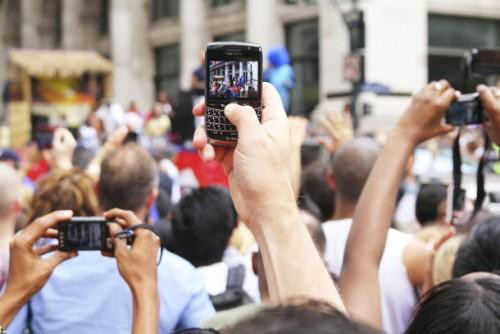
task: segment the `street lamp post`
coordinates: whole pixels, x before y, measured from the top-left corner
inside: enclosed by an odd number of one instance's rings
[[[364,81],[363,67],[364,67],[361,54],[361,50],[365,47],[365,28],[363,12],[358,7],[358,0],[350,0],[351,4],[351,7],[349,11],[342,11],[338,0],[332,0],[334,4],[339,10],[349,33],[350,54],[346,58],[344,64],[344,75],[345,79],[351,81],[352,86],[350,102],[350,110],[352,117],[354,130],[359,127],[359,116],[356,111],[357,99]]]

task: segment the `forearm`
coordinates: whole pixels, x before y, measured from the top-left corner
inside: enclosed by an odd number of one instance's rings
[[[314,245],[306,227],[301,221],[296,204],[292,200],[290,203],[275,207],[266,214],[264,208],[256,219],[261,222],[254,222],[252,231],[256,237],[263,258],[267,281],[272,301],[276,303],[281,303],[292,298],[302,297],[327,301],[341,311],[345,311],[344,305],[336,288],[332,281],[328,272]]]
[[[292,187],[296,200],[299,196],[301,181],[301,145],[291,144],[290,149],[290,172]]]
[[[6,328],[14,317],[22,307],[28,299],[21,296],[13,296],[7,292],[0,297],[0,325],[5,328]]]
[[[133,327],[132,334],[153,333],[159,333],[159,298],[156,283],[154,284],[146,285],[132,289],[134,314],[133,317]]]
[[[353,317],[377,327],[381,327],[380,295],[378,277],[378,269],[385,246],[387,234],[391,224],[397,194],[407,161],[414,147],[413,143],[395,130],[391,135],[378,158],[366,183],[355,211],[353,225],[348,238],[343,264],[343,268],[339,282],[348,311]]]

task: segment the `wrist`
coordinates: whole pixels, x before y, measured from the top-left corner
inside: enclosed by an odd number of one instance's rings
[[[10,293],[7,288],[5,292],[0,298],[0,325],[6,328],[12,319],[26,302],[30,299],[22,294]]]
[[[395,142],[414,148],[419,145],[419,140],[417,136],[416,136],[411,129],[405,129],[405,128],[398,125],[396,125],[392,130],[389,135],[387,141],[388,143]]]
[[[128,282],[128,284],[134,297],[134,298],[145,295],[147,296],[151,296],[157,293],[157,283],[156,278],[145,278],[145,279],[134,281]]]

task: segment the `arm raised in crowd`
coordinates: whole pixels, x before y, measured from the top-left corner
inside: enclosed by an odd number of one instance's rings
[[[375,164],[366,183],[355,211],[353,224],[347,243],[343,267],[339,283],[343,294],[343,299],[350,314],[357,319],[381,329],[381,312],[378,270],[384,249],[387,235],[395,208],[396,198],[399,187],[407,162],[416,146],[422,142],[435,136],[444,134],[452,130],[451,126],[443,124],[444,113],[455,98],[455,91],[443,80],[438,83],[432,83],[424,87],[419,93],[415,95],[410,105],[393,130]]]
[[[313,242],[300,218],[289,174],[289,131],[286,115],[278,94],[271,84],[263,84],[263,112],[262,125],[258,121],[255,111],[249,106],[228,105],[225,110],[226,117],[237,127],[239,135],[237,146],[233,148],[216,147],[207,143],[206,133],[202,127],[196,130],[193,142],[205,161],[217,160],[221,163],[228,177],[230,191],[238,214],[254,234],[261,250],[271,298],[276,304],[298,296],[327,301],[344,312],[343,302],[314,246]],[[194,114],[201,117],[206,109],[202,103],[194,107]]]
[[[33,247],[37,240],[42,237],[57,238],[57,231],[51,228],[58,223],[69,219],[73,216],[71,211],[57,211],[41,217],[35,220],[23,230],[17,233],[11,241],[10,246],[9,273],[4,294],[0,298],[0,325],[5,328],[16,314],[27,301],[44,286],[57,265],[64,261],[77,255],[75,252],[64,252],[56,251],[58,245],[50,245],[38,248]],[[43,258],[41,256],[53,251],[55,253],[49,257]]]
[[[481,100],[487,116],[484,125],[486,130],[492,141],[499,145],[500,145],[500,88],[496,87],[487,87],[483,85],[479,85],[477,89],[480,95]]]
[[[127,246],[126,240],[114,238],[114,254],[120,274],[128,285],[131,291],[133,300],[133,321],[132,334],[149,333],[159,333],[159,311],[160,305],[157,284],[157,256],[160,245],[160,240],[155,234],[148,230],[144,229],[136,229],[135,239],[131,247]],[[118,222],[109,224],[111,235],[115,235],[122,231],[122,227],[127,227],[142,223],[133,212],[118,209],[114,209],[105,213],[105,218]]]

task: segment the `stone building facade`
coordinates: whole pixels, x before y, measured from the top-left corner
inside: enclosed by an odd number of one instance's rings
[[[215,40],[244,40],[260,43],[265,51],[273,46],[285,45],[289,48],[297,76],[297,84],[292,96],[293,113],[308,113],[318,105],[349,92],[352,86],[345,78],[346,57],[349,53],[349,34],[341,14],[349,11],[353,0],[0,0],[0,83],[7,77],[5,62],[8,49],[14,47],[35,48],[90,49],[99,51],[113,61],[113,99],[125,106],[134,100],[142,109],[149,108],[157,90],[163,89],[174,95],[181,90],[190,90],[193,71],[201,64],[201,53],[207,42]],[[457,63],[465,50],[471,46],[500,47],[500,0],[357,0],[359,7],[363,12],[366,30],[364,47],[357,51],[361,58],[364,82],[380,84],[404,96],[381,100],[379,109],[391,111],[400,108],[400,103],[408,100],[407,96],[430,79],[442,76],[456,79]]]

